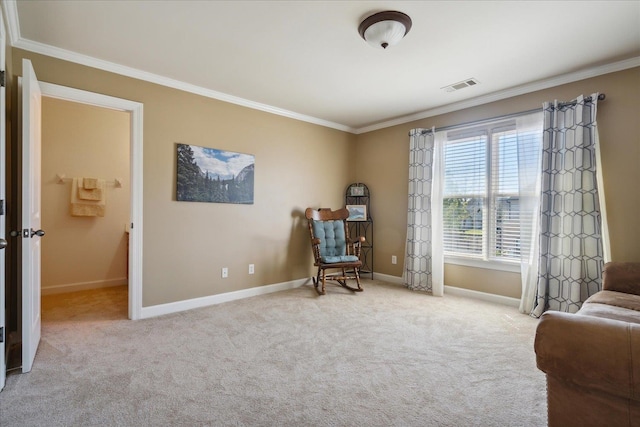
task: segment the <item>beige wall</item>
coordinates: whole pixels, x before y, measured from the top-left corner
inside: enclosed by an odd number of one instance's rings
[[[351,167],[354,135],[323,127],[258,111],[20,50],[12,49],[14,73],[21,76],[21,58],[30,59],[40,80],[144,103],[143,298],[143,307],[310,277],[312,261],[304,213],[306,207],[341,207],[345,188],[356,177]],[[255,158],[255,200],[253,205],[175,202],[176,143],[184,143],[252,154]],[[229,278],[221,279],[221,267],[229,267]],[[255,275],[248,275],[249,263],[255,264]]]
[[[338,207],[343,204],[344,189],[350,182],[359,181],[368,184],[372,195],[371,213],[375,221],[375,272],[401,277],[406,233],[408,130],[417,127],[445,126],[537,108],[546,100],[569,100],[582,93],[605,92],[608,99],[600,104],[598,114],[613,256],[615,260],[640,260],[640,230],[634,224],[640,208],[640,194],[634,186],[640,181],[640,155],[638,109],[640,69],[626,70],[480,106],[356,136],[342,132],[210,99],[149,83],[19,50],[13,49],[14,74],[21,75],[21,58],[31,58],[40,80],[137,101],[144,104],[144,164],[143,307],[307,277],[311,274],[311,258],[303,215],[306,206]],[[253,154],[256,158],[255,205],[236,205],[175,202],[175,144],[179,142]],[[445,284],[519,298],[519,278],[517,274],[465,267],[446,266]],[[229,279],[220,279],[221,267],[229,267]],[[256,275],[247,275],[248,263],[256,264]],[[391,265],[391,255],[398,255],[398,264]]]
[[[97,287],[127,283],[126,259],[127,255],[127,238],[124,229],[130,218],[130,123],[129,113],[44,97],[42,103],[42,226],[47,236],[42,241],[42,293],[78,290],[70,287]],[[72,177],[93,177],[107,180],[106,195],[105,217],[72,217],[69,212],[71,181]],[[65,174],[68,180],[60,184],[56,178],[57,174]],[[123,181],[123,188],[116,188],[114,184],[115,177]]]
[[[357,137],[357,178],[369,186],[372,195],[371,208],[376,227],[375,246],[376,272],[401,277],[406,233],[408,177],[408,133],[410,129],[420,127],[440,127],[500,116],[541,107],[544,101],[573,99],[580,94],[605,93],[608,99],[598,104],[598,121],[609,223],[613,260],[624,261],[640,260],[640,227],[636,227],[640,207],[640,108],[640,67],[572,83],[484,105],[363,134]],[[519,298],[520,294],[520,283],[518,274],[466,267],[446,265],[444,284]],[[398,255],[398,265],[391,265],[391,255]]]

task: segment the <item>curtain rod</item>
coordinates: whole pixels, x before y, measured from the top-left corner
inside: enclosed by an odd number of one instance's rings
[[[572,100],[572,101],[558,103],[558,108],[563,108],[568,106],[572,106],[576,105],[577,101],[576,100]],[[597,99],[598,101],[602,101],[606,99],[606,94],[602,93],[603,94],[599,94]],[[584,98],[584,102],[587,103],[593,102],[593,100],[591,96]]]
[[[476,121],[466,122],[454,125],[451,125],[433,129],[434,132],[450,130],[471,125],[482,125],[482,124],[499,120],[504,120],[542,111],[541,107],[529,110],[510,114]],[[562,102],[558,103],[558,108],[564,108],[564,107],[576,105],[577,101],[573,100],[574,101]],[[602,101],[606,99],[606,95],[602,93],[598,95],[598,100]],[[593,101],[591,95],[583,99],[585,103],[589,103]],[[423,135],[432,131],[432,129],[423,129],[421,132]]]

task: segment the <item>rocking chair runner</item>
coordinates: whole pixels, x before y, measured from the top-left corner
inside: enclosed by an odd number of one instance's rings
[[[349,216],[349,211],[345,208],[334,211],[327,208],[322,208],[315,210],[308,207],[305,212],[310,233],[312,249],[315,261],[314,265],[318,267],[317,275],[313,280],[316,291],[321,295],[325,294],[325,280],[336,281],[342,286],[352,291],[359,292],[363,290],[360,283],[359,270],[362,264],[359,258],[362,243],[366,240],[361,236],[350,241],[348,225],[346,220]],[[356,279],[357,288],[347,285],[348,279]],[[327,269],[340,269],[341,273],[326,274]],[[322,286],[318,289],[320,282]]]

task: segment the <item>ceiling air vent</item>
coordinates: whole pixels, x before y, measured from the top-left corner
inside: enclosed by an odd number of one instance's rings
[[[479,82],[474,78],[469,78],[469,79],[446,86],[440,89],[444,89],[447,92],[453,92],[467,87],[472,86],[479,84]]]

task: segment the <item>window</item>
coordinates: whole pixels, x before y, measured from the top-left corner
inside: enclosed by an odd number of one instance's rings
[[[520,174],[529,169],[539,161],[539,145],[542,138],[542,122],[538,129],[517,131],[516,118],[477,126],[471,126],[447,132],[444,145],[443,226],[443,242],[445,255],[449,257],[462,257],[485,261],[516,261],[520,259],[520,240],[521,224],[527,224],[520,209]]]

